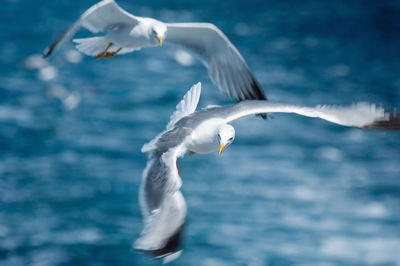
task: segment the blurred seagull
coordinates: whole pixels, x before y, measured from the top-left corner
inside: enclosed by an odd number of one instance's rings
[[[87,55],[93,56],[97,59],[113,57],[118,54],[125,54],[146,47],[162,46],[163,42],[177,44],[187,49],[198,57],[207,68],[211,80],[230,97],[240,101],[248,99],[267,100],[263,90],[239,52],[224,34],[215,25],[208,23],[164,23],[152,18],[135,16],[125,11],[112,0],[104,0],[88,8],[73,25],[52,44],[45,49],[43,56],[48,57],[58,45],[74,36],[81,26],[96,34],[104,31],[104,35],[95,37],[72,40],[77,44],[76,48]]]
[[[400,129],[400,117],[372,104],[364,103],[359,103],[349,107],[319,106],[313,108],[277,102],[253,100],[245,101],[229,106],[214,106],[195,112],[201,94],[201,84],[197,83],[186,94],[178,105],[165,130],[149,143],[143,146],[142,151],[149,153],[149,160],[143,174],[139,198],[145,226],[140,238],[134,244],[134,249],[147,253],[158,258],[164,258],[166,262],[176,258],[181,252],[179,248],[179,242],[186,216],[186,205],[180,190],[182,183],[179,174],[177,159],[189,151],[190,155],[196,153],[209,153],[217,150],[221,154],[224,149],[233,142],[235,135],[235,129],[228,123],[240,118],[259,113],[293,113],[310,117],[317,117],[340,125],[363,128],[384,130],[389,129],[396,130]]]

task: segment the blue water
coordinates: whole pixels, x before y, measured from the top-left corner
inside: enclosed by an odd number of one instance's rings
[[[138,191],[146,158],[140,151],[141,146],[164,128],[177,103],[192,84],[201,80],[203,89],[200,105],[232,103],[210,81],[202,65],[179,49],[165,46],[98,61],[76,53],[71,43],[65,43],[48,61],[42,61],[39,54],[86,9],[96,1],[40,1],[4,0],[0,12],[0,259],[0,265],[160,265],[159,261],[131,251],[131,244],[140,234],[142,224],[138,201]],[[234,143],[220,157],[216,154],[189,156],[180,161],[183,183],[182,190],[188,205],[188,222],[185,229],[182,256],[170,265],[400,265],[400,134],[395,132],[379,132],[340,127],[324,121],[297,116],[277,114],[268,121],[253,117],[235,122],[237,136]],[[400,1],[283,1],[279,0],[259,1],[200,1],[120,0],[121,6],[136,15],[151,16],[169,22],[192,21],[209,21],[221,28],[242,53],[271,100],[307,105],[326,104],[350,104],[357,101],[369,101],[389,107],[400,107]],[[83,29],[78,36],[88,36]]]

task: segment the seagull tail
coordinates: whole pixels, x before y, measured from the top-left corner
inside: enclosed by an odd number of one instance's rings
[[[106,50],[108,45],[109,45],[110,41],[107,37],[101,36],[99,37],[95,37],[78,39],[74,39],[73,42],[77,43],[76,48],[83,53],[90,56],[95,56],[101,53]],[[107,51],[112,52],[115,50],[118,48],[115,46],[111,46],[109,50]]]

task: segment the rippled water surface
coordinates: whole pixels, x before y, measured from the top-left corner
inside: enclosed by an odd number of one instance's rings
[[[164,128],[177,103],[189,87],[197,81],[204,83],[200,106],[231,103],[211,82],[201,64],[182,50],[167,45],[100,61],[81,55],[67,42],[47,61],[40,59],[41,51],[95,1],[42,1],[4,0],[0,12],[0,214],[0,265],[160,265],[157,261],[131,251],[131,245],[143,228],[137,197],[146,156],[140,152],[141,146]],[[253,117],[235,122],[236,140],[220,157],[215,154],[186,157],[180,161],[184,183],[182,189],[188,205],[188,222],[185,229],[182,256],[170,265],[400,265],[400,133],[379,132],[340,127],[323,121],[291,115],[276,115],[268,121]],[[212,22],[222,29],[242,53],[271,100],[308,105],[327,104],[350,104],[356,101],[369,101],[389,107],[400,107],[400,1],[255,1],[132,1],[120,0],[120,6],[137,15],[150,16],[169,22],[198,21]],[[81,30],[80,37],[89,35],[87,31]]]

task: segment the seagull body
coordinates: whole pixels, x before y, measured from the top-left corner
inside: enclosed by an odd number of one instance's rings
[[[319,106],[313,108],[269,101],[250,100],[227,106],[214,106],[195,112],[200,96],[202,84],[198,83],[191,88],[177,106],[177,110],[171,117],[166,129],[150,142],[143,146],[142,151],[149,153],[149,160],[143,174],[139,198],[145,226],[140,238],[134,244],[134,249],[145,252],[158,258],[163,258],[168,261],[180,256],[179,243],[186,216],[186,205],[180,190],[182,184],[177,163],[177,159],[189,151],[199,153],[208,153],[219,150],[219,154],[229,145],[233,142],[235,135],[235,130],[229,123],[240,118],[259,113],[272,113],[276,112],[297,114],[310,117],[317,117],[340,125],[372,129],[400,129],[400,117],[386,111],[382,108],[366,103],[359,103],[349,107]]]
[[[119,47],[123,47],[130,51],[138,50],[145,47],[154,47],[160,45],[160,39],[152,39],[149,30],[152,27],[159,26],[160,30],[157,31],[166,31],[165,25],[151,18],[140,18],[136,24],[128,25],[123,25],[115,26],[114,30],[110,30],[107,34],[105,38],[110,42],[112,42],[114,46]],[[75,38],[75,42],[79,42]],[[82,49],[83,53],[86,50]],[[80,39],[82,41],[86,39]]]
[[[125,54],[146,47],[152,47],[161,46],[163,42],[177,45],[185,48],[197,57],[205,66],[212,81],[230,97],[239,101],[251,99],[266,100],[266,97],[260,85],[240,53],[220,29],[209,23],[165,23],[152,18],[135,16],[125,11],[112,0],[103,0],[86,10],[73,25],[44,51],[43,56],[47,57],[63,42],[72,38],[82,26],[95,34],[101,34],[94,37],[72,40],[77,44],[76,48],[87,55],[93,56],[97,59],[102,58],[112,57],[118,54]]]

